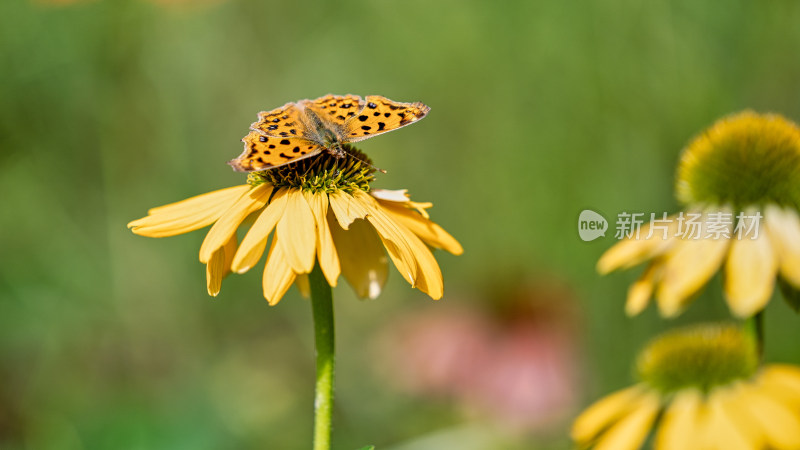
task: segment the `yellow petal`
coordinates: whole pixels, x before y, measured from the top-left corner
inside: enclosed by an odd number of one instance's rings
[[[369,195],[360,191],[355,191],[353,197],[368,213],[366,217],[369,222],[375,227],[390,257],[401,274],[413,287],[416,287],[416,280],[418,268],[415,256],[403,232],[396,223],[382,211],[376,201]]]
[[[768,443],[771,448],[788,449],[800,448],[800,412],[792,409],[756,388],[741,389],[738,397],[740,408],[748,411],[748,416],[760,426]]]
[[[386,201],[379,201],[380,206],[395,220],[403,225],[420,238],[432,247],[445,250],[455,255],[459,255],[463,253],[463,249],[459,242],[457,241],[439,225],[425,218],[417,212],[408,209],[402,206]]]
[[[127,225],[136,234],[151,237],[164,237],[189,232],[209,225],[214,222],[246,192],[250,189],[250,185],[242,185],[215,191],[190,198],[179,202],[150,209],[146,217],[131,222]]]
[[[704,439],[706,444],[703,448],[723,450],[750,450],[760,447],[756,446],[758,440],[752,440],[738,425],[732,415],[740,414],[736,409],[727,407],[720,397],[726,393],[712,392],[708,397],[706,411],[707,412],[704,425]]]
[[[638,399],[630,412],[610,427],[608,431],[601,435],[594,450],[636,450],[640,449],[648,435],[660,409],[660,396],[653,392],[648,392]]]
[[[271,306],[277,304],[295,280],[295,274],[292,269],[283,253],[281,245],[276,245],[276,238],[273,238],[271,246],[263,274],[263,281],[262,283],[264,296]]]
[[[433,255],[426,245],[412,233],[406,229],[401,225],[397,226],[405,236],[406,242],[408,242],[414,255],[418,269],[416,276],[417,288],[423,292],[429,295],[432,299],[437,300],[441,298],[443,294],[443,281],[441,271],[438,264]]]
[[[579,415],[574,422],[571,431],[571,438],[579,444],[588,444],[630,410],[645,393],[644,389],[639,384],[613,393],[594,403]]]
[[[443,294],[443,282],[441,272],[439,266],[428,247],[412,232],[401,223],[395,223],[397,230],[402,236],[402,238],[410,247],[417,266],[417,272],[414,278],[417,288],[430,296],[435,300],[440,299]],[[386,214],[387,219],[392,220],[397,217],[386,213],[384,204],[370,199],[368,202],[369,217],[381,214]]]
[[[687,389],[678,392],[665,412],[657,435],[654,448],[658,450],[689,450],[697,447],[698,434],[697,425],[700,419],[702,395],[698,389]]]
[[[207,289],[209,295],[216,297],[220,290],[224,271],[224,262],[225,258],[223,246],[213,253],[211,258],[206,265]]]
[[[234,234],[224,246],[213,253],[211,258],[206,267],[207,283],[207,288],[209,295],[216,297],[220,291],[222,279],[230,272],[230,266],[237,247],[237,240]]]
[[[653,229],[653,235],[647,239],[652,223],[645,224],[640,228],[639,237],[633,236],[623,239],[605,252],[598,261],[596,266],[598,273],[605,274],[615,270],[630,268],[645,261],[662,255],[675,245],[680,240],[674,236],[677,231],[677,221],[673,215],[667,225],[667,236],[665,240],[663,230]]]
[[[344,230],[333,220],[329,220],[330,228],[340,260],[342,274],[360,298],[366,298],[375,299],[380,294],[388,276],[388,259],[376,231],[364,220],[356,220],[350,224],[349,230]]]
[[[742,318],[748,317],[763,309],[772,295],[777,269],[776,256],[772,248],[768,233],[761,232],[755,240],[745,237],[741,239],[732,239],[730,250],[725,269],[725,291],[729,306],[735,315]]]
[[[783,404],[787,407],[800,413],[800,368],[795,366],[783,365],[771,365],[764,368],[758,379],[758,388],[762,393]]]
[[[774,398],[780,398],[792,405],[796,408],[800,408],[800,368],[795,366],[779,364],[773,364],[764,368],[759,381],[762,389]]]
[[[366,217],[367,213],[366,209],[351,195],[342,191],[336,191],[329,194],[330,205],[335,214],[337,221],[342,229],[347,230],[352,222],[357,219],[361,219]]]
[[[285,189],[281,189],[275,194],[270,202],[260,213],[251,228],[250,228],[238,249],[232,263],[232,271],[239,273],[244,273],[256,264],[262,255],[267,243],[268,237],[284,213],[287,198]]]
[[[295,273],[308,273],[312,270],[315,260],[316,234],[314,217],[310,207],[300,189],[290,189],[287,194],[288,198],[285,211],[277,225],[276,236],[278,238],[284,254]]]
[[[687,300],[694,294],[698,292],[719,268],[727,252],[729,244],[729,239],[681,239],[667,255],[663,267],[663,273],[656,296],[662,316],[667,317],[673,317],[681,312]]]
[[[781,274],[785,279],[796,287],[800,287],[800,219],[795,211],[783,209],[774,205],[768,205],[765,210],[765,226],[771,239],[775,252],[778,256]]]
[[[711,395],[719,408],[725,411],[727,418],[738,431],[744,441],[753,449],[761,449],[765,447],[765,436],[759,424],[750,417],[749,407],[746,403],[741,401],[740,394],[743,389],[750,389],[749,382],[735,382],[727,387],[715,389]]]
[[[392,190],[382,189],[371,189],[370,194],[377,199],[382,200],[399,203],[403,204],[409,202],[409,196],[407,193],[407,189]]]
[[[320,265],[322,271],[329,285],[335,287],[341,270],[339,259],[333,240],[327,219],[328,211],[328,196],[324,193],[314,194],[310,193],[306,193],[306,200],[310,206],[315,219],[317,233],[316,240],[317,259]]]
[[[631,317],[639,314],[646,308],[653,293],[655,284],[660,276],[661,268],[660,263],[654,262],[649,265],[640,278],[629,287],[625,309],[627,315]]]
[[[200,261],[204,263],[208,262],[212,254],[226,242],[235,234],[238,227],[241,223],[248,215],[264,206],[268,200],[272,189],[271,185],[266,184],[262,184],[254,188],[244,195],[225,212],[213,225],[206,236],[201,246],[200,253]]]
[[[379,200],[392,203],[405,208],[416,210],[423,218],[428,219],[430,218],[426,210],[427,208],[431,208],[433,204],[429,202],[417,202],[411,201],[406,189],[398,190],[374,189],[370,189],[370,195]]]
[[[148,214],[171,212],[176,215],[184,215],[198,209],[217,204],[226,204],[230,205],[245,193],[251,189],[251,185],[245,184],[221,189],[191,197],[178,202],[168,204],[151,208],[148,210]]]
[[[310,283],[308,274],[300,274],[296,275],[295,284],[301,294],[305,298],[310,298],[311,293],[310,288]]]

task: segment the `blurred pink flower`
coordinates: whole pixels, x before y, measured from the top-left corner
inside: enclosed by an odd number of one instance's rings
[[[381,341],[380,350],[388,376],[398,387],[414,394],[452,399],[463,408],[476,415],[486,417],[504,427],[519,431],[535,431],[566,423],[576,404],[579,383],[578,376],[577,314],[573,299],[566,289],[548,284],[533,284],[524,286],[481,307],[472,302],[450,297],[448,304],[440,303],[402,318],[389,328]]]

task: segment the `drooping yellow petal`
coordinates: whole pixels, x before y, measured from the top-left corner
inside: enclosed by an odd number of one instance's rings
[[[701,448],[713,450],[751,450],[759,447],[755,445],[758,441],[752,440],[738,425],[732,416],[740,413],[734,409],[726,408],[727,405],[721,401],[720,396],[726,394],[712,391],[709,395],[706,404],[706,415],[703,426],[705,445]]]
[[[712,277],[719,268],[727,252],[729,245],[729,239],[681,239],[679,243],[669,252],[663,265],[663,272],[656,295],[661,314],[665,317],[673,317],[680,313],[689,297],[698,292],[703,285]]]
[[[269,234],[271,233],[284,213],[287,199],[287,190],[283,189],[277,191],[267,206],[262,210],[242,241],[232,263],[232,270],[237,273],[244,273],[256,264],[261,257],[266,246]]]
[[[349,230],[342,229],[335,220],[329,220],[330,229],[340,260],[342,274],[360,298],[374,299],[378,297],[388,277],[388,259],[377,233],[365,220],[356,220],[350,224]]]
[[[360,191],[355,191],[353,197],[367,212],[366,219],[374,226],[397,269],[412,286],[416,288],[416,281],[418,270],[418,266],[413,252],[402,231],[395,222],[384,213],[377,204],[376,200],[367,194]]]
[[[779,269],[782,276],[795,287],[800,288],[800,219],[795,211],[784,209],[774,205],[770,205],[765,208],[764,224],[779,260]],[[760,234],[765,231],[761,229]]]
[[[224,253],[224,246],[213,253],[211,258],[206,265],[207,289],[209,295],[216,297],[221,288],[221,283],[223,278],[225,254]]]
[[[629,287],[625,308],[626,314],[630,317],[635,316],[642,312],[647,306],[651,297],[652,297],[655,285],[660,276],[661,268],[660,262],[654,262],[649,265],[640,278]]]
[[[411,248],[417,264],[418,270],[416,277],[417,288],[423,292],[429,295],[432,299],[437,300],[441,298],[443,294],[443,278],[438,264],[430,250],[418,237],[408,230],[402,225],[398,223],[398,228],[403,234],[406,240]]]
[[[300,274],[296,275],[295,284],[301,294],[305,298],[310,298],[311,293],[310,288],[310,282],[308,274]]]
[[[428,247],[412,231],[405,227],[402,221],[397,221],[394,225],[401,236],[402,240],[406,242],[411,250],[417,266],[417,272],[413,278],[417,288],[426,293],[435,300],[440,299],[443,294],[443,282],[440,268]],[[369,198],[366,202],[369,213],[368,220],[370,216],[377,216],[381,214],[385,214],[388,220],[395,220],[402,215],[389,213],[385,204],[390,202],[382,202]],[[418,213],[408,212],[421,218]],[[359,198],[368,197],[365,195],[362,197],[356,196]],[[408,222],[414,222],[414,220],[408,220]]]
[[[131,222],[127,225],[136,234],[151,237],[167,237],[192,231],[209,225],[214,222],[246,192],[250,189],[250,185],[241,185],[200,195],[178,202],[150,209],[146,217]]]
[[[594,448],[598,450],[639,450],[649,433],[654,422],[660,410],[661,404],[659,393],[647,392],[635,401],[631,411],[614,424],[604,433],[600,437]]]
[[[740,239],[734,238],[731,242],[730,252],[725,267],[725,291],[729,306],[735,315],[742,318],[751,316],[764,308],[772,295],[777,271],[777,258],[773,250],[768,233],[761,232],[755,240],[747,237]]]
[[[226,243],[225,245],[213,253],[211,258],[206,267],[207,283],[207,288],[209,295],[216,297],[220,291],[222,279],[230,272],[231,263],[237,247],[237,239],[235,233]]]
[[[794,411],[800,416],[800,369],[794,366],[782,365],[771,365],[764,368],[757,381],[757,388],[760,392]]]
[[[295,273],[309,273],[314,266],[316,241],[316,226],[314,216],[308,203],[299,189],[290,189],[287,195],[287,202],[285,212],[277,224],[276,233],[284,255]]]
[[[740,409],[747,411],[750,419],[756,422],[761,428],[770,448],[789,449],[800,448],[800,412],[792,409],[783,403],[762,392],[756,387],[749,387],[738,392],[738,402]]]
[[[213,225],[206,236],[201,246],[200,253],[200,261],[204,263],[208,262],[212,254],[226,242],[235,234],[238,227],[247,216],[261,208],[266,204],[272,191],[272,186],[265,183],[252,189],[244,195],[225,212]]]
[[[761,449],[765,447],[765,435],[759,424],[751,418],[750,406],[741,400],[740,393],[743,389],[750,389],[749,382],[740,381],[723,388],[718,388],[711,394],[714,400],[718,405],[720,409],[724,410],[728,420],[732,423],[745,442],[749,444],[749,448],[757,449]]]
[[[640,384],[613,393],[601,399],[590,406],[577,417],[572,426],[571,435],[573,440],[580,444],[588,444],[630,410],[645,393],[644,389]]]
[[[388,212],[391,217],[399,223],[403,225],[420,238],[427,244],[432,247],[445,250],[455,255],[459,255],[463,253],[463,249],[459,242],[457,241],[439,225],[425,218],[417,212],[416,212],[392,202],[379,200],[378,202],[384,210]]]
[[[764,368],[760,377],[759,381],[762,391],[775,398],[785,402],[800,411],[800,367],[781,364],[773,364]]]
[[[619,242],[606,251],[597,262],[596,268],[599,273],[605,274],[618,269],[630,268],[647,260],[660,256],[672,248],[680,240],[674,235],[677,231],[678,223],[674,215],[666,225],[667,231],[665,240],[663,230],[654,229],[652,236],[649,236],[652,223],[644,224],[639,231],[638,238],[634,235]]]
[[[295,280],[295,275],[282,250],[282,246],[277,244],[277,238],[274,237],[271,244],[263,274],[263,279],[262,283],[264,296],[271,306],[277,304]]]
[[[659,450],[689,450],[696,448],[699,436],[698,427],[701,417],[702,393],[696,389],[686,389],[676,393],[674,398],[664,414],[656,437],[654,449]]]
[[[347,230],[352,222],[357,219],[362,219],[366,217],[367,212],[360,202],[356,201],[352,195],[342,191],[336,191],[329,194],[330,207],[334,211],[336,219],[342,229]]]
[[[316,239],[316,255],[322,271],[329,285],[335,287],[341,270],[339,258],[335,247],[327,219],[328,211],[328,196],[324,193],[315,194],[307,192],[305,196],[315,218],[317,234]]]

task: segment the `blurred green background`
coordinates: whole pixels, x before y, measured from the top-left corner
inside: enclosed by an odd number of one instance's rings
[[[273,308],[261,296],[259,271],[227,278],[217,299],[206,295],[204,268],[196,259],[203,232],[159,240],[134,236],[124,225],[151,207],[243,182],[224,162],[240,154],[242,137],[258,111],[329,93],[378,94],[400,101],[423,101],[433,109],[424,122],[359,145],[386,173],[374,185],[391,189],[408,188],[415,201],[433,201],[432,217],[463,243],[464,256],[437,253],[445,278],[445,298],[435,304],[392,272],[385,293],[376,301],[360,302],[345,284],[335,289],[339,356],[334,442],[337,450],[375,444],[379,450],[568,448],[568,415],[546,431],[509,431],[482,411],[464,412],[455,399],[409,395],[392,387],[379,368],[391,354],[377,358],[372,346],[397,317],[460,303],[489,311],[505,290],[530,279],[553,279],[567,285],[580,316],[575,332],[578,379],[572,413],[600,396],[630,383],[632,358],[648,337],[675,324],[727,317],[717,279],[677,322],[662,321],[651,308],[633,321],[623,315],[624,294],[641,269],[601,278],[593,269],[598,256],[615,241],[612,234],[587,244],[576,236],[579,211],[591,207],[613,222],[618,212],[674,212],[673,173],[682,145],[720,116],[749,107],[800,119],[800,3],[792,1],[751,2],[639,1],[625,0],[537,2],[424,1],[264,2],[236,0],[209,2],[140,0],[48,1],[2,0],[0,8],[0,449],[292,449],[309,447],[314,374],[310,305],[293,289]],[[772,301],[768,310],[768,360],[800,362],[798,319],[782,302]]]

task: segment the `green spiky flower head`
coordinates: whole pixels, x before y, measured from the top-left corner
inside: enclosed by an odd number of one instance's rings
[[[760,114],[750,111],[744,111],[721,119],[694,139],[684,150],[677,173],[677,198],[686,205],[729,205],[739,208],[769,204],[798,208],[800,204],[800,129],[796,124],[777,114]]]
[[[651,387],[664,393],[669,393],[690,387],[694,387],[706,392],[717,386],[725,385],[737,380],[751,378],[755,373],[759,364],[758,354],[753,341],[739,326],[731,324],[702,324],[671,331],[656,338],[646,347],[637,360],[637,371],[640,378]]]

